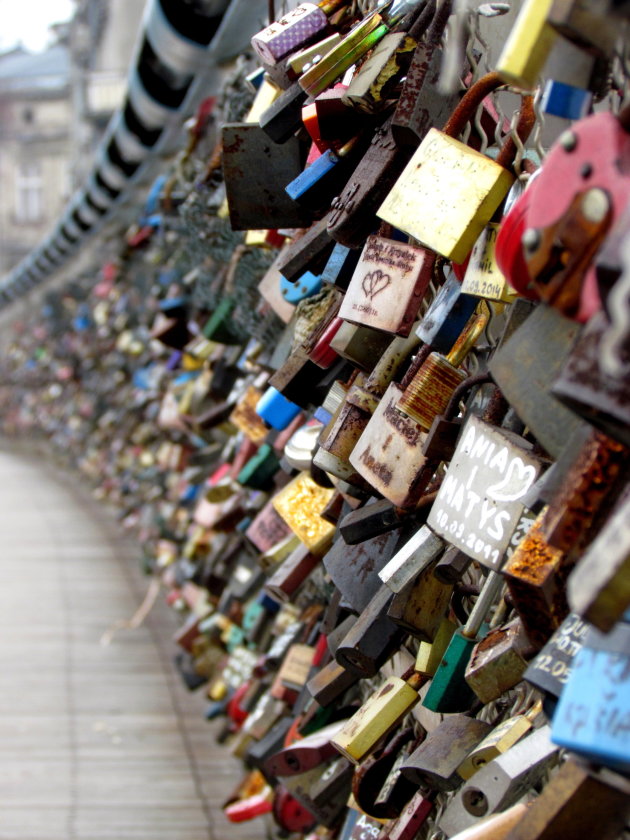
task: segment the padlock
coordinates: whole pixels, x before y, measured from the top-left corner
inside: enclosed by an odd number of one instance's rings
[[[336,661],[346,668],[367,676],[374,676],[378,670],[399,646],[404,633],[386,614],[393,595],[386,586],[382,586],[361,614],[356,622],[339,645],[335,654]]]
[[[300,236],[294,238],[291,244],[283,253],[277,264],[277,268],[284,279],[292,283],[296,282],[301,275],[308,270],[316,274],[324,267],[331,253],[334,243],[327,231],[327,219],[322,219],[314,224]]]
[[[449,716],[443,720],[435,730],[429,734],[416,750],[410,756],[401,771],[405,776],[420,785],[428,786],[432,789],[442,791],[455,790],[462,782],[457,773],[457,769],[467,755],[488,733],[492,727],[484,721],[458,714]]]
[[[522,819],[506,836],[506,840],[558,840],[572,836],[596,836],[604,840],[613,840],[623,829],[630,814],[630,787],[626,778],[595,773],[588,768],[569,759],[562,765],[541,794],[526,811]]]
[[[282,190],[278,190],[278,183],[288,183],[300,173],[302,166],[302,156],[299,141],[295,138],[281,146],[271,141],[257,124],[233,123],[224,125],[222,129],[223,168],[231,225],[234,230],[260,229],[263,218],[268,226],[275,228],[293,227],[302,228],[310,222],[311,214],[288,197]]]
[[[357,471],[349,463],[349,457],[378,404],[378,398],[382,396],[391,380],[395,377],[397,371],[403,366],[412,350],[417,346],[418,338],[413,335],[408,338],[399,337],[390,342],[387,350],[368,377],[358,378],[348,392],[346,399],[327,435],[320,440],[320,447],[314,458],[314,463],[321,468],[339,477],[355,483],[361,480]]]
[[[433,568],[433,573],[436,578],[444,583],[449,583],[454,584],[460,581],[472,562],[472,558],[458,549],[451,547],[444,554]]]
[[[424,138],[431,127],[442,128],[459,100],[459,92],[443,94],[439,89],[438,84],[443,57],[440,44],[452,7],[453,6],[441,4],[435,11],[425,38],[418,46],[411,61],[392,120],[392,134],[398,147],[414,150]],[[464,66],[460,71],[464,76]],[[422,25],[418,20],[418,29]]]
[[[267,444],[263,444],[258,450],[247,462],[239,472],[236,478],[237,482],[242,485],[253,489],[268,490],[270,487],[274,476],[277,472],[280,466],[279,460],[271,447]]]
[[[382,358],[391,341],[391,335],[371,328],[357,326],[344,321],[331,341],[330,346],[341,357],[352,363],[359,371],[370,373]]]
[[[388,616],[411,635],[425,642],[432,642],[448,609],[454,585],[440,582],[433,574],[433,566],[429,566],[399,592],[395,594],[388,610]]]
[[[583,119],[590,111],[593,97],[591,91],[550,78],[546,83],[541,102],[541,110],[548,114],[566,119],[575,120]]]
[[[330,51],[316,64],[299,78],[299,83],[309,96],[314,97],[330,86],[350,67],[377,44],[405,15],[416,4],[407,0],[395,0],[379,7],[368,15],[349,32],[337,46]]]
[[[419,646],[415,664],[415,670],[430,677],[434,676],[457,628],[456,624],[448,618],[443,617],[431,643],[425,641],[421,641]]]
[[[260,128],[268,138],[276,144],[284,144],[292,138],[302,125],[302,112],[307,96],[298,83],[294,82],[275,99],[260,115],[258,121]]]
[[[526,90],[531,90],[535,88],[538,77],[542,71],[556,38],[555,33],[548,23],[548,15],[555,0],[525,0],[496,65],[497,71],[506,82]]]
[[[359,764],[374,751],[377,747],[419,701],[418,689],[424,678],[418,674],[414,674],[407,680],[392,676],[359,709],[332,738],[331,743],[339,752],[355,764]]]
[[[611,768],[625,774],[630,770],[628,722],[630,711],[630,646],[630,612],[605,635],[592,628],[588,633],[581,648],[572,663],[571,672],[565,685],[554,713],[552,728],[552,741],[596,764]]]
[[[314,828],[317,823],[317,819],[314,814],[293,796],[285,786],[280,784],[275,787],[273,802],[273,814],[275,822],[286,832],[303,834]]]
[[[630,133],[626,130],[627,115],[623,110],[618,117],[608,111],[592,115],[575,124],[559,138],[547,157],[540,173],[529,190],[523,246],[532,290],[541,298],[569,317],[585,322],[601,307],[593,259],[608,232],[626,207],[630,196],[630,180],[626,177],[620,162],[630,153]]]
[[[366,238],[378,225],[376,211],[401,173],[411,154],[397,147],[392,135],[390,117],[374,133],[369,147],[340,195],[333,200],[328,222],[330,234],[334,240],[350,248],[362,248]]]
[[[526,655],[530,645],[518,618],[489,632],[484,639],[475,646],[466,668],[465,677],[467,683],[484,704],[496,699],[520,682],[527,667]]]
[[[508,718],[497,725],[470,753],[457,771],[466,782],[489,762],[509,749],[531,729],[536,718],[540,715],[542,708],[542,703],[538,700],[526,714],[521,714]]]
[[[475,825],[462,831],[457,831],[456,835],[452,835],[452,840],[504,840],[509,832],[522,818],[527,809],[527,805],[521,802],[496,815],[482,819]]]
[[[303,74],[310,66],[315,64],[341,41],[341,36],[337,31],[330,35],[314,44],[304,48],[292,54],[288,61],[288,67],[292,74],[297,77]]]
[[[251,42],[254,51],[265,61],[270,64],[274,64],[290,53],[300,48],[323,31],[328,26],[328,21],[325,11],[313,3],[303,3],[252,37]]]
[[[565,618],[568,612],[564,583],[566,576],[564,552],[550,545],[541,532],[546,509],[545,507],[507,562],[503,570],[512,602],[522,622],[529,639],[537,648],[542,647]]]
[[[533,484],[541,469],[541,462],[527,451],[525,441],[512,437],[471,414],[465,424],[455,452],[426,523],[437,533],[469,556],[496,572],[500,569],[513,532],[523,511],[523,497]]]
[[[424,825],[429,817],[434,807],[434,803],[431,798],[418,791],[407,804],[400,815],[395,821],[385,828],[385,832],[382,836],[384,840],[413,840]]]
[[[417,44],[416,40],[411,33],[397,30],[384,36],[353,78],[342,99],[345,104],[359,111],[373,113],[384,108],[391,96],[398,80],[404,75]]]
[[[496,350],[490,360],[488,366],[494,380],[518,415],[549,454],[555,458],[559,456],[567,440],[581,424],[574,414],[549,395],[548,390],[558,373],[579,330],[579,326],[548,306],[538,305]]]
[[[404,336],[409,335],[421,303],[431,281],[435,256],[428,251],[379,235],[368,237],[340,308],[339,316],[349,321]]]
[[[432,711],[444,713],[467,711],[474,702],[475,696],[464,679],[465,670],[482,628],[483,621],[491,608],[503,584],[501,576],[495,572],[490,571],[465,625],[455,631],[443,656],[421,704]]]
[[[381,569],[378,573],[380,579],[393,593],[400,593],[419,575],[429,568],[433,566],[435,560],[444,550],[444,543],[428,526],[423,525],[410,539],[406,541]]]
[[[472,249],[468,266],[462,284],[462,292],[499,302],[512,303],[515,297],[515,291],[510,288],[497,260],[497,240],[501,224],[492,220],[486,227]],[[503,210],[504,217],[508,214],[523,192],[523,187],[521,181],[516,181],[508,193]]]
[[[386,500],[371,499],[367,504],[346,514],[339,524],[339,533],[347,545],[356,545],[394,530],[409,522],[409,515]]]
[[[345,809],[349,785],[333,791],[323,798],[319,797],[317,802],[312,794],[313,786],[321,781],[322,777],[326,774],[327,768],[318,767],[301,774],[283,778],[281,787],[289,792],[294,801],[300,805],[313,819],[317,824],[332,828],[338,823]],[[289,830],[303,832],[303,827],[294,823]]]
[[[282,601],[289,600],[314,570],[319,563],[321,558],[311,552],[306,546],[302,544],[286,557],[267,579],[264,586],[266,592]]]
[[[566,481],[552,497],[541,522],[541,534],[548,540],[550,545],[565,553],[567,567],[573,566],[581,551],[592,538],[604,505],[612,506],[626,484],[626,470],[630,451],[623,445],[597,431],[592,431],[578,449],[566,477]],[[606,482],[601,481],[601,474],[606,475]]]
[[[342,189],[365,147],[366,140],[357,134],[336,150],[329,149],[324,152],[283,188],[287,195],[295,202],[308,208],[316,217],[328,210],[332,199]]]
[[[441,132],[434,128],[429,131],[378,212],[379,217],[418,239],[421,244],[458,263],[463,262],[508,191],[514,179],[507,166],[511,165],[516,149],[514,141],[509,137],[495,162],[454,139],[461,133],[475,108],[485,96],[502,84],[497,73],[485,75],[468,91]],[[533,109],[531,97],[524,97],[517,131],[522,141],[526,140],[533,125]],[[462,176],[467,186],[462,189]],[[435,187],[439,181],[439,195]]]
[[[530,663],[524,675],[526,681],[545,694],[545,708],[549,713],[555,706],[555,702],[564,689],[569,677],[573,661],[581,648],[588,630],[588,624],[580,619],[578,615],[570,613],[539,653]]]
[[[450,838],[462,830],[475,825],[483,818],[503,810],[514,804],[524,796],[559,759],[559,749],[550,741],[550,726],[543,726],[529,734],[483,767],[461,787],[449,804],[439,822],[440,829]]]
[[[446,280],[441,286],[418,326],[416,333],[419,339],[434,350],[440,353],[448,353],[459,337],[479,303],[478,299],[462,292],[461,283],[451,270]]]
[[[411,751],[415,737],[412,729],[408,727],[399,731],[371,756],[365,760],[357,767],[352,780],[352,792],[355,800],[363,812],[377,819],[396,818],[415,791],[415,786],[402,776],[399,768]]]
[[[338,539],[323,559],[324,566],[331,579],[352,609],[359,613],[365,608],[381,587],[380,573],[395,552],[401,537],[401,530],[398,528],[381,535],[363,541],[355,546],[348,546],[343,539]]]
[[[626,378],[622,376],[611,376],[602,371],[601,358],[602,346],[611,327],[603,311],[595,313],[581,331],[573,345],[571,351],[551,388],[551,394],[582,418],[603,432],[626,446],[630,446],[630,418],[626,406]]]
[[[590,52],[598,52],[607,57],[613,54],[620,33],[618,23],[609,17],[603,3],[599,0],[594,3],[581,0],[554,0],[549,11],[548,24],[565,38],[578,46]]]
[[[348,460],[358,475],[374,489],[397,506],[403,508],[414,508],[419,502],[435,471],[435,465],[428,462],[421,449],[426,433],[422,426],[414,420],[403,415],[396,409],[403,392],[397,384],[392,382],[389,386],[350,453]]]
[[[335,736],[340,732],[347,721],[337,721],[285,747],[268,758],[265,763],[265,773],[269,776],[282,778],[299,775],[313,769],[335,757],[336,751],[333,742]]]
[[[601,529],[589,546],[568,578],[567,589],[569,604],[572,609],[600,630],[608,633],[630,605],[630,551],[627,522],[630,511],[630,492],[626,489]]]
[[[325,707],[335,703],[339,697],[358,682],[363,676],[359,671],[344,667],[334,660],[326,665],[316,674],[308,680],[306,687],[312,697],[320,706]]]
[[[409,383],[396,406],[399,412],[413,419],[428,432],[436,415],[443,414],[456,387],[466,379],[466,373],[459,368],[468,353],[482,334],[488,322],[488,314],[479,314],[464,330],[446,357],[435,352],[431,353]]]
[[[322,281],[328,284],[335,285],[344,291],[347,287],[362,253],[357,249],[351,249],[339,243],[336,243],[326,265],[321,273]]]

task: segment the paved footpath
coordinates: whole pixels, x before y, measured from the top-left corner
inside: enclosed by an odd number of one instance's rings
[[[121,536],[112,518],[91,501],[89,491],[33,458],[11,453],[10,443],[0,445],[0,840],[248,840],[263,839],[266,827],[259,821],[237,825],[228,824],[219,806],[241,778],[242,769],[226,748],[217,746],[213,735],[220,725],[203,720],[204,696],[188,693],[172,666],[174,615],[160,601],[141,630],[120,632],[106,648],[98,643],[104,631],[118,620],[131,617],[149,586],[138,570],[138,550]]]

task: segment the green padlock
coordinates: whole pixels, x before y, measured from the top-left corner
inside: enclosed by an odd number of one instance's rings
[[[456,630],[439,665],[423,701],[422,705],[435,712],[443,713],[464,712],[470,710],[477,697],[465,681],[465,672],[475,644],[488,633],[489,626],[483,623],[484,619],[495,600],[503,584],[503,579],[500,574],[490,571],[479,596],[465,625]]]

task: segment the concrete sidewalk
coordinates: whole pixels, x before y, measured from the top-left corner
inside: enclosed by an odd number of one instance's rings
[[[138,552],[119,536],[114,522],[90,500],[85,488],[69,486],[68,481],[34,459],[7,452],[6,441],[0,454],[0,529],[2,574],[0,580],[0,840],[252,840],[265,837],[264,823],[229,824],[218,807],[242,777],[241,765],[213,737],[220,724],[209,725],[203,718],[204,698],[187,692],[171,664],[175,618],[161,600],[141,630],[119,633],[107,648],[98,644],[102,633],[117,620],[130,617],[142,600],[148,584],[138,571]]]

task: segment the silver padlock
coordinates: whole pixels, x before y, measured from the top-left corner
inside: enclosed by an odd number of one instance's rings
[[[481,819],[503,810],[516,803],[543,775],[558,760],[559,750],[550,740],[550,727],[546,725],[526,737],[478,771],[457,793],[446,809],[439,823],[439,828],[449,837],[474,825]]]

